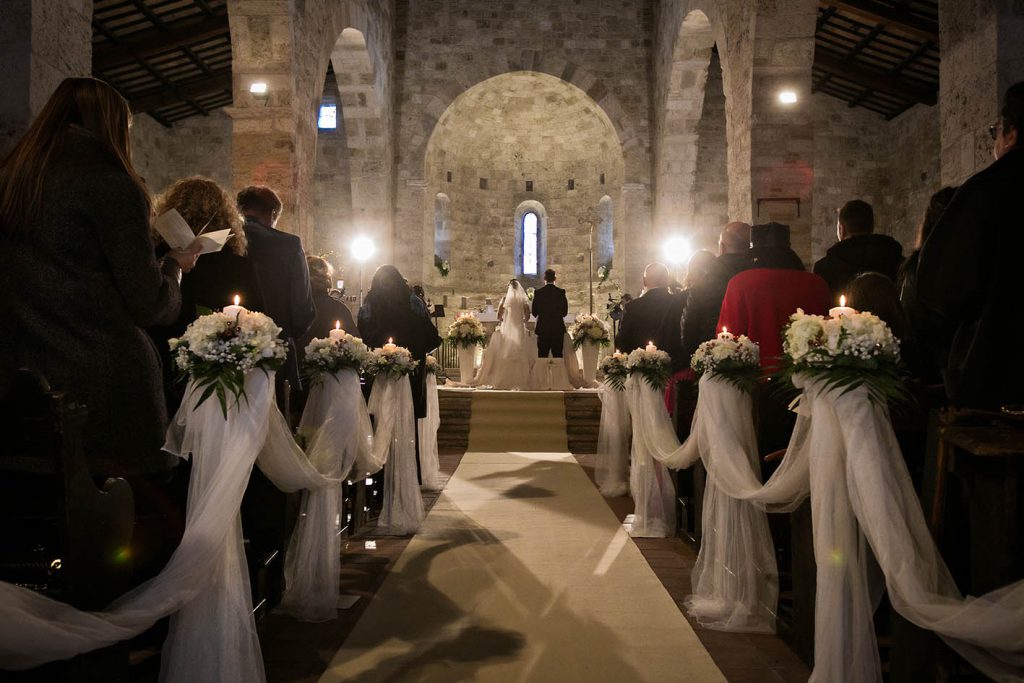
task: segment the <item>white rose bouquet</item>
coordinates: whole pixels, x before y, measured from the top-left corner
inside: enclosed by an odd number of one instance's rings
[[[371,377],[388,376],[396,379],[413,373],[418,364],[407,348],[400,347],[388,342],[384,347],[372,350],[364,366],[365,373]]]
[[[192,378],[196,385],[194,391],[203,391],[196,408],[215,394],[226,420],[229,396],[233,396],[236,404],[245,397],[244,389],[245,373],[250,370],[276,371],[282,366],[287,355],[287,346],[278,336],[281,330],[270,317],[263,314],[242,309],[236,316],[217,311],[200,317],[189,325],[182,337],[169,339],[170,348],[180,372],[180,379]]]
[[[862,386],[866,386],[872,401],[893,402],[904,400],[908,397],[900,355],[899,341],[884,321],[869,312],[846,314],[828,318],[807,314],[799,308],[784,331],[782,377],[790,382],[794,374],[803,373],[815,378],[823,378],[827,388],[839,388],[844,393]]]
[[[570,325],[569,332],[573,342],[573,347],[577,349],[585,343],[601,346],[610,345],[611,341],[607,326],[595,316],[581,313],[577,315],[572,325]]]
[[[369,357],[369,350],[360,338],[344,332],[339,338],[314,338],[305,348],[305,353],[303,361],[303,369],[306,375],[311,378],[314,383],[321,381],[325,375],[333,375],[343,369],[353,369],[359,372]]]
[[[425,361],[424,368],[427,374],[435,375],[435,377],[440,375],[442,369],[440,364],[436,358],[432,355],[427,355]]]
[[[465,348],[471,347],[485,343],[487,338],[482,324],[472,312],[463,312],[449,325],[447,337],[455,346]]]
[[[603,358],[600,362],[598,366],[604,377],[604,381],[608,386],[617,391],[623,391],[626,379],[629,373],[627,366],[627,355],[619,351],[615,351],[614,353]]]
[[[671,359],[666,352],[656,349],[648,350],[644,348],[640,348],[629,353],[627,361],[627,369],[630,376],[639,375],[653,388],[658,391],[664,390],[671,375]]]
[[[760,366],[760,346],[744,335],[737,337],[724,330],[716,338],[700,344],[691,358],[690,365],[698,377],[709,373],[722,378],[746,392],[752,392],[761,375]]]

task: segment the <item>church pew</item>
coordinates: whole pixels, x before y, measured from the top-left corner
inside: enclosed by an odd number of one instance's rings
[[[18,584],[83,609],[98,610],[129,589],[132,567],[128,551],[134,521],[132,488],[122,479],[108,479],[98,487],[91,476],[82,447],[82,432],[88,409],[65,392],[52,391],[42,376],[30,370],[20,370],[0,403],[0,433],[5,434],[0,450],[0,539],[0,580]],[[37,681],[128,681],[128,644],[121,644],[17,674],[4,674],[3,680]]]

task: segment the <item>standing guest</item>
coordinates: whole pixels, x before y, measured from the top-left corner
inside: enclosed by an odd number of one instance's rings
[[[831,247],[823,258],[815,263],[813,272],[824,278],[828,284],[833,300],[837,302],[851,281],[861,272],[880,272],[895,282],[900,264],[903,260],[901,244],[888,235],[874,234],[874,217],[871,205],[861,200],[850,200],[838,212],[836,231],[839,242]]]
[[[195,233],[231,230],[231,236],[224,248],[220,251],[203,255],[181,282],[182,306],[176,321],[170,325],[152,327],[149,331],[163,360],[165,383],[169,412],[174,413],[184,396],[184,385],[176,380],[177,371],[169,349],[168,340],[182,335],[189,324],[206,311],[219,309],[231,303],[233,296],[238,295],[249,309],[263,310],[262,298],[252,263],[247,256],[247,242],[239,216],[229,195],[213,180],[198,175],[177,181],[157,199],[155,214],[160,215],[172,209],[178,212]]]
[[[1024,209],[1024,153],[1021,149],[1024,133],[1024,82],[1017,82],[1006,91],[998,120],[990,129],[995,162],[966,181],[953,198],[922,247],[917,273],[917,293],[922,304],[958,325],[945,370],[945,385],[951,401],[958,406],[991,408],[1024,403],[1024,364],[1012,357],[1021,326],[1016,312],[1020,298],[1020,254],[1024,252],[1024,233],[1021,229],[1021,216]]]
[[[414,374],[410,377],[416,418],[426,417],[424,361],[428,353],[439,346],[442,340],[430,319],[423,301],[414,295],[406,281],[394,265],[381,265],[375,273],[364,303],[358,313],[358,329],[363,340],[371,348],[382,347],[389,339],[399,346],[406,347],[419,364]]]
[[[568,312],[568,303],[565,290],[555,285],[556,277],[555,270],[547,269],[544,274],[545,285],[535,291],[531,309],[537,320],[535,332],[537,337],[539,359],[550,357],[563,358],[564,335],[566,331],[564,319]]]
[[[829,287],[821,277],[806,272],[799,258],[790,246],[789,226],[777,223],[752,226],[750,255],[754,266],[738,274],[729,281],[716,328],[719,332],[724,326],[735,335],[745,334],[760,345],[761,364],[763,368],[774,369],[782,352],[781,333],[792,315],[799,308],[810,314],[826,315],[830,305]]]
[[[334,269],[326,259],[311,255],[306,257],[311,289],[316,309],[316,317],[307,331],[298,341],[299,352],[303,351],[313,338],[326,338],[339,321],[341,329],[351,334],[358,336],[357,326],[347,305],[330,295],[334,276]]]
[[[742,222],[729,222],[722,231],[719,240],[719,255],[704,279],[694,283],[689,295],[680,321],[681,333],[681,355],[688,360],[696,350],[699,344],[714,337],[722,303],[729,280],[735,275],[751,266],[750,247],[750,225]]]
[[[316,315],[305,257],[300,240],[297,236],[274,229],[282,211],[282,202],[273,190],[264,186],[248,186],[237,194],[237,207],[244,219],[244,230],[249,246],[249,251],[259,283],[265,312],[283,329],[282,335],[291,349],[282,375],[297,389],[301,388],[295,341],[305,334]]]
[[[661,328],[655,340],[656,345],[671,356],[673,372],[687,369],[692,352],[688,355],[684,352],[682,340],[682,318],[689,299],[693,294],[694,290],[706,284],[710,274],[714,268],[716,259],[713,253],[706,250],[697,250],[689,260],[685,277],[678,291],[674,291],[672,301],[665,313]]]
[[[665,322],[666,315],[672,307],[673,296],[668,287],[670,277],[668,268],[662,263],[654,262],[647,265],[643,274],[643,282],[644,290],[641,296],[631,301],[624,307],[623,315],[615,342],[616,348],[626,353],[636,349],[645,347],[648,343],[657,340]]]
[[[158,263],[150,236],[151,206],[147,188],[132,165],[129,131],[131,116],[127,102],[108,84],[87,77],[63,80],[32,125],[0,165],[0,316],[4,321],[0,338],[0,387],[5,386],[17,367],[31,367],[41,372],[53,387],[72,391],[89,406],[83,443],[92,474],[99,477],[147,474],[165,470],[177,460],[160,451],[168,418],[164,397],[159,358],[143,327],[173,322],[180,309],[179,273],[192,269],[198,253],[172,250]]]

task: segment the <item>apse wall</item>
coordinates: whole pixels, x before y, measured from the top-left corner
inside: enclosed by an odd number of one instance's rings
[[[591,223],[595,230],[595,270],[599,265],[599,203],[605,195],[611,199],[614,225],[620,222],[623,167],[621,144],[609,119],[587,94],[557,78],[534,72],[518,72],[490,78],[461,95],[439,119],[426,154],[425,175],[432,199],[423,214],[424,250],[450,263],[451,271],[445,279],[432,267],[427,278],[435,300],[445,293],[457,300],[468,296],[471,306],[483,304],[488,297],[496,303],[510,278],[519,276],[528,287],[540,284],[540,275],[546,267],[557,270],[560,285],[568,290],[572,311],[586,310],[588,303],[588,240]],[[523,275],[520,241],[525,208],[534,208],[541,220],[541,253],[536,276]],[[451,246],[448,250],[434,238],[442,220]],[[618,236],[616,247],[622,247],[621,225]],[[618,273],[613,256],[613,273]]]
[[[217,110],[206,116],[198,116],[179,121],[169,128],[163,127],[147,115],[138,115],[134,117],[131,131],[133,163],[153,194],[158,194],[178,179],[195,175],[207,176],[216,181],[230,193],[234,191],[231,167],[232,159],[232,121],[223,110]]]

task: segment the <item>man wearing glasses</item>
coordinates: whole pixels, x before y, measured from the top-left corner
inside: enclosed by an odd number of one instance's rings
[[[1024,325],[1012,311],[1020,302],[1021,258],[1024,253],[1024,154],[1021,137],[1024,132],[1024,82],[1018,82],[1006,91],[998,120],[989,130],[993,141],[994,163],[968,180],[956,194],[922,248],[917,274],[920,299],[930,310],[957,325],[944,377],[947,392],[954,405],[997,409],[1007,405],[1024,403],[1024,365],[1014,347]],[[925,346],[931,342],[925,337],[919,341]]]

